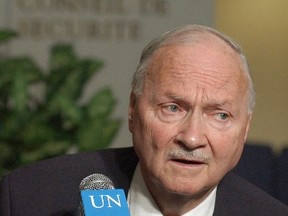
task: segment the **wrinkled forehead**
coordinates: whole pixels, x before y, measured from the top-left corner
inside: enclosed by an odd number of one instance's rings
[[[148,75],[163,75],[159,72],[166,72],[160,69],[173,69],[173,67],[183,67],[183,69],[190,66],[199,67],[205,70],[207,74],[212,73],[211,74],[215,73],[214,69],[218,69],[217,76],[227,76],[232,74],[236,76],[240,76],[244,74],[243,67],[239,55],[233,50],[223,42],[218,40],[218,43],[206,41],[205,43],[172,45],[164,46],[155,51],[148,65]]]
[[[158,49],[154,54],[149,64],[145,83],[146,89],[149,91],[153,89],[179,87],[179,85],[186,89],[192,88],[196,85],[216,91],[222,89],[232,92],[236,92],[238,91],[246,94],[248,87],[248,82],[240,59],[237,53],[224,43],[220,42],[209,41],[204,43],[164,46]]]

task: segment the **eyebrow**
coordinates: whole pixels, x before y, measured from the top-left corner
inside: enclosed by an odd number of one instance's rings
[[[226,99],[222,101],[215,100],[213,99],[209,99],[209,101],[202,103],[204,104],[204,108],[207,109],[223,108],[232,105],[232,102],[228,99]],[[166,93],[165,96],[178,101],[182,102],[186,104],[190,104],[184,97],[171,93]]]
[[[214,98],[208,98],[207,101],[210,101],[206,103],[211,104],[219,104],[219,106],[222,106],[228,104],[232,104],[231,100],[227,99],[226,99],[222,101],[213,99]],[[165,96],[173,99],[180,100],[186,100],[185,98],[188,96],[181,96],[174,93],[168,92],[164,94],[166,95]]]
[[[229,101],[224,101],[222,102],[209,102],[204,105],[205,109],[209,109],[207,110],[211,109],[211,110],[216,108],[220,109],[218,108],[231,107],[231,104],[233,104]]]

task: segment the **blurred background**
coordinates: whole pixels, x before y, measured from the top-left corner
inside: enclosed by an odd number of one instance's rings
[[[215,28],[234,38],[242,47],[249,61],[252,70],[257,93],[257,101],[248,141],[270,146],[276,153],[288,147],[288,62],[288,16],[287,12],[288,2],[271,0],[236,0],[232,1],[224,0],[57,0],[0,0],[0,156],[0,172],[3,173],[22,165],[57,155],[106,147],[114,147],[131,146],[131,137],[127,127],[127,114],[129,99],[131,77],[136,67],[142,49],[152,39],[162,33],[177,26],[192,23],[207,25]]]

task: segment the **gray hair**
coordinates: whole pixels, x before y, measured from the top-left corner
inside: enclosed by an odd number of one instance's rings
[[[255,100],[256,96],[252,77],[248,62],[245,56],[242,51],[241,47],[228,36],[219,32],[212,28],[204,26],[198,25],[187,25],[179,28],[174,29],[165,33],[159,37],[153,40],[146,46],[142,52],[140,60],[137,68],[134,74],[132,82],[132,93],[138,96],[142,94],[146,75],[148,66],[150,62],[155,51],[164,46],[170,45],[183,44],[190,44],[200,42],[206,40],[208,35],[213,35],[217,37],[222,40],[229,46],[238,54],[248,81],[248,111],[251,113],[253,110],[255,104]]]

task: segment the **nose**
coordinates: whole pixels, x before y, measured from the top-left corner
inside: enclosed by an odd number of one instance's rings
[[[190,150],[206,146],[208,142],[206,135],[207,131],[206,131],[204,119],[202,117],[200,113],[194,112],[184,120],[179,127],[179,130],[177,135],[176,136],[176,142],[181,145]]]

